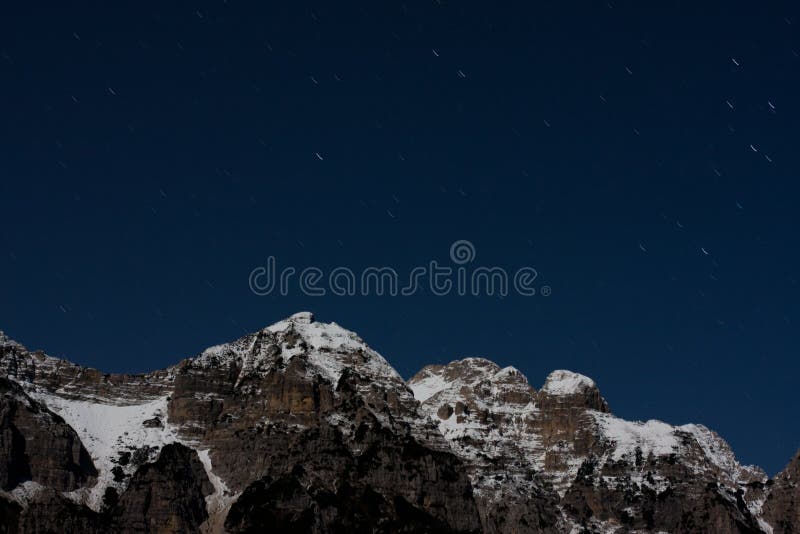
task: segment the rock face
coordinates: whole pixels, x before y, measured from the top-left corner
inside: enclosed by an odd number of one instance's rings
[[[784,470],[775,477],[763,507],[765,520],[773,527],[774,534],[787,534],[800,532],[800,485],[800,452],[791,461]]]
[[[231,343],[213,347],[170,368],[143,375],[109,375],[29,350],[0,334],[0,533],[69,532],[198,532],[397,533],[766,532],[793,532],[800,527],[799,458],[773,481],[758,469],[739,465],[729,447],[714,433],[699,425],[672,426],[658,421],[630,422],[614,417],[593,380],[569,371],[554,371],[537,392],[518,370],[475,357],[425,368],[407,382],[358,336],[334,324],[317,323],[310,313],[300,313]]]
[[[119,527],[129,529],[136,532],[157,532],[167,534],[197,531],[208,516],[205,504],[205,497],[213,493],[213,487],[196,452],[179,443],[173,443],[164,446],[155,462],[143,465],[135,472],[126,490],[115,505],[111,505],[111,514]]]
[[[30,398],[18,384],[0,376],[0,489],[9,491],[28,480],[59,491],[71,491],[94,481],[97,473],[89,455],[75,431],[59,416],[40,403]]]

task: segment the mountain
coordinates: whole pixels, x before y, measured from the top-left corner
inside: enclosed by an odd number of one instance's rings
[[[544,495],[564,521],[560,531],[613,532],[617,530],[656,532],[763,532],[771,528],[760,516],[768,478],[759,468],[740,466],[726,443],[709,429],[699,425],[672,426],[658,421],[630,422],[614,417],[594,382],[587,377],[561,369],[550,374],[537,393],[519,371],[511,367],[503,368],[487,360],[471,358],[440,366],[427,366],[408,382],[424,409],[435,420],[456,454],[467,464],[478,502],[485,532],[535,532],[545,525],[540,509],[531,510],[530,494]]]
[[[702,425],[672,426],[658,421],[630,422],[615,417],[592,379],[567,371],[554,371],[537,392],[518,370],[475,357],[425,368],[407,382],[357,335],[333,323],[318,323],[310,313],[300,313],[233,342],[210,348],[167,369],[140,375],[107,374],[30,350],[0,334],[0,533],[107,532],[486,533],[678,532],[787,533],[800,529],[799,458],[772,481],[758,468],[740,465],[724,440]]]

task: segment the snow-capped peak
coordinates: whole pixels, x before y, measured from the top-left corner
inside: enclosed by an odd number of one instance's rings
[[[265,369],[280,356],[284,363],[301,354],[305,356],[313,372],[318,372],[333,384],[337,384],[345,368],[352,368],[374,380],[381,379],[402,382],[400,375],[382,356],[368,346],[357,334],[334,323],[317,322],[311,312],[298,312],[259,331],[229,343],[211,347],[199,355],[194,361],[201,366],[217,361],[242,360],[242,375],[257,368]]]
[[[313,313],[308,311],[302,311],[294,314],[290,316],[288,320],[296,323],[309,324],[315,322],[315,317]]]
[[[550,373],[541,389],[542,392],[552,395],[571,395],[580,393],[588,389],[596,387],[595,381],[581,374],[566,370],[557,370]]]

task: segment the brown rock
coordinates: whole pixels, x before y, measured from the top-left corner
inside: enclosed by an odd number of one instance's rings
[[[205,505],[205,497],[211,493],[213,489],[196,452],[181,444],[173,443],[163,447],[156,461],[142,466],[135,472],[126,491],[121,495],[112,515],[119,532],[144,532],[156,534],[176,534],[188,532],[198,532],[200,526],[208,517]]]
[[[59,491],[70,491],[93,483],[97,473],[90,457],[74,430],[65,423],[62,418],[52,412],[43,405],[29,397],[19,385],[0,376],[0,489],[10,490],[28,479]]]
[[[800,451],[794,457],[786,467],[775,478],[768,489],[768,495],[763,507],[764,518],[773,528],[774,534],[788,534],[800,532]]]

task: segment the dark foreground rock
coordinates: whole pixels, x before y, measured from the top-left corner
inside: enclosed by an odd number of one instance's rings
[[[77,434],[61,417],[50,411],[47,407],[28,396],[18,384],[4,377],[0,377],[0,490],[11,490],[26,481],[31,481],[58,491],[70,491],[93,482],[97,473],[90,457]]]

